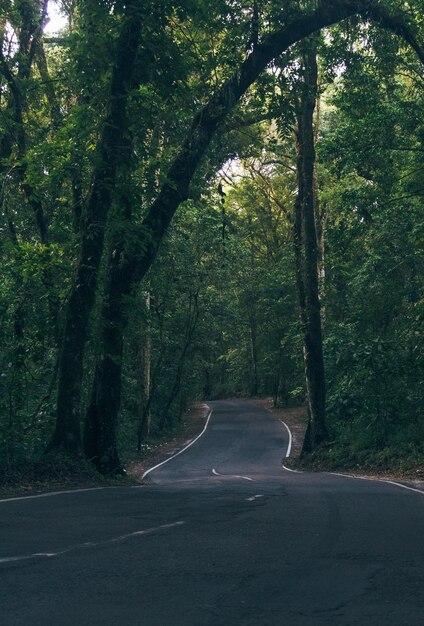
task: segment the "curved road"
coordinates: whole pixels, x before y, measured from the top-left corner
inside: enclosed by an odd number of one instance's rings
[[[292,473],[280,466],[288,445],[288,434],[283,425],[264,409],[243,401],[210,402],[213,411],[207,430],[189,449],[146,475],[146,486],[102,489],[0,501],[0,626],[100,626],[281,626],[384,626],[399,625],[420,626],[424,625],[424,495],[385,483],[358,480],[325,474]]]

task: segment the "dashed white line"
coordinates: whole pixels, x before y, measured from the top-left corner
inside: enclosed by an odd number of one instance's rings
[[[158,464],[149,469],[142,475],[142,480],[149,474],[178,456],[184,452],[197,442],[199,438],[203,436],[206,431],[208,427],[211,416],[213,411],[210,409],[207,419],[206,423],[201,433],[180,451]]]
[[[259,494],[255,495],[245,499],[247,501],[252,502],[259,498],[264,497],[263,494]]]
[[[2,499],[0,499],[0,504],[5,503],[16,501],[20,501],[33,499],[49,497],[59,495],[72,494],[92,491],[109,489],[113,489],[116,487],[94,487],[90,488],[85,488],[69,490],[58,491],[50,492],[40,494],[25,496],[20,496]]]
[[[184,521],[175,522],[137,531],[109,539],[97,542],[88,542],[71,546],[59,551],[53,552],[38,552],[27,555],[23,555],[0,558],[0,564],[3,563],[13,562],[38,558],[50,558],[56,556],[60,556],[79,549],[85,549],[91,547],[103,546],[123,541],[133,537],[151,534],[163,530],[183,525]]]

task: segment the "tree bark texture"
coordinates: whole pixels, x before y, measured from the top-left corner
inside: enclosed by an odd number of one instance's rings
[[[273,404],[274,408],[283,407],[287,407],[289,402],[289,391],[287,383],[287,377],[285,359],[284,349],[281,344],[278,349],[278,356],[276,366],[276,372],[273,397]]]
[[[326,417],[325,413],[326,405],[325,375],[324,368],[318,274],[319,257],[315,218],[316,196],[315,175],[315,144],[313,119],[317,93],[317,82],[318,74],[316,54],[313,42],[310,42],[311,49],[303,54],[304,80],[297,106],[297,122],[296,135],[298,194],[295,206],[295,226],[294,239],[297,287],[301,322],[304,338],[304,358],[309,414],[309,422],[304,444],[304,452],[309,451],[327,439]]]
[[[123,234],[119,232],[112,236],[111,248],[109,252],[100,318],[100,326],[98,335],[99,355],[97,359],[92,390],[84,427],[84,453],[97,467],[104,474],[116,474],[122,471],[117,449],[116,438],[117,422],[121,396],[122,363],[124,331],[128,320],[128,309],[124,300],[131,294],[131,277],[130,266]],[[117,185],[117,192],[116,202],[119,206],[122,223],[130,223],[132,209],[132,200],[129,181]],[[123,159],[121,176],[130,175],[127,159]]]

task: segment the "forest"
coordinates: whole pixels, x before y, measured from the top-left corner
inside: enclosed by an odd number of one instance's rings
[[[52,0],[0,0],[0,212],[0,473],[43,459],[71,457],[107,475],[122,474],[126,459],[141,453],[144,443],[177,427],[191,401],[230,397],[271,397],[275,406],[307,406],[309,416],[302,457],[335,467],[378,467],[414,470],[424,464],[424,380],[423,376],[424,264],[424,0],[83,0],[59,0],[56,6],[65,19],[56,33],[47,28]]]

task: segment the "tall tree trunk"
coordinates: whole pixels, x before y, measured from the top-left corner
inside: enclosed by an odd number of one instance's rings
[[[128,321],[128,308],[124,302],[131,292],[131,270],[126,248],[126,227],[122,228],[123,223],[129,225],[132,213],[132,200],[129,159],[133,143],[126,141],[127,147],[126,155],[119,167],[119,179],[117,183],[115,201],[120,229],[111,233],[111,242],[106,269],[106,278],[104,287],[98,334],[99,355],[96,362],[95,373],[89,405],[84,426],[84,453],[102,473],[109,474],[121,473],[122,469],[117,450],[116,428],[120,404],[124,331]]]
[[[249,314],[249,330],[250,342],[251,364],[251,376],[250,395],[255,398],[258,394],[258,361],[257,338],[257,327],[256,312],[254,308],[252,308]]]
[[[304,80],[297,106],[297,160],[298,194],[295,206],[295,230],[294,237],[297,285],[301,321],[304,337],[304,358],[309,414],[309,422],[303,448],[304,452],[309,452],[327,438],[326,417],[326,394],[322,339],[321,317],[318,281],[318,263],[319,259],[315,217],[316,193],[314,172],[315,166],[315,147],[313,117],[317,93],[318,72],[316,54],[312,40],[310,50],[303,55]]]
[[[27,166],[26,160],[27,152],[27,139],[25,131],[24,119],[25,103],[25,92],[22,91],[22,86],[20,76],[23,73],[27,78],[27,71],[21,72],[23,66],[29,70],[29,64],[28,60],[25,56],[21,57],[18,71],[16,75],[12,72],[3,54],[3,52],[0,48],[0,67],[9,87],[10,93],[7,105],[7,109],[13,111],[14,130],[13,133],[5,132],[1,140],[1,157],[3,161],[10,158],[15,143],[17,148],[17,158],[19,165],[14,168],[18,174],[22,189],[33,212],[39,233],[41,243],[48,246],[48,231],[42,204],[38,197],[36,192],[26,180]],[[3,167],[5,175],[8,169]]]
[[[104,124],[99,142],[97,164],[94,171],[92,187],[81,230],[81,251],[76,273],[67,306],[62,348],[59,359],[57,412],[55,432],[48,448],[60,447],[71,453],[81,453],[80,409],[83,362],[90,314],[94,304],[98,271],[103,250],[105,223],[112,201],[117,166],[122,156],[121,146],[125,143],[123,139],[127,124],[126,114],[128,95],[132,85],[133,70],[135,65],[141,30],[141,19],[137,2],[128,5],[127,12],[117,44],[116,61],[112,75],[108,114]],[[114,400],[119,403],[119,389]]]
[[[40,196],[27,179],[28,164],[27,160],[28,140],[25,128],[25,115],[27,104],[28,79],[30,75],[34,58],[34,50],[38,50],[44,55],[41,38],[43,26],[47,15],[47,0],[44,0],[35,11],[26,11],[24,5],[20,6],[22,25],[19,38],[19,60],[17,70],[13,70],[4,56],[3,48],[0,44],[0,68],[6,80],[8,87],[8,95],[6,108],[11,112],[14,124],[11,129],[6,129],[0,141],[0,159],[2,163],[0,171],[5,178],[5,182],[12,172],[16,173],[27,202],[33,213],[38,230],[40,242],[45,246],[49,245],[48,225]],[[57,295],[52,270],[48,267],[44,267],[42,274],[42,281],[47,292],[51,325],[56,340],[58,337],[58,321],[60,301]],[[46,82],[45,89],[48,99],[54,91],[50,83]],[[45,57],[43,55],[45,71],[48,77]],[[16,145],[16,155],[12,154]]]
[[[314,171],[314,201],[315,221],[316,233],[318,248],[318,268],[319,294],[322,302],[325,295],[325,243],[327,219],[327,212],[326,208],[320,201],[318,191],[319,185],[317,169],[315,166]],[[314,141],[316,145],[318,140],[321,116],[321,103],[319,93],[317,93],[315,112],[314,129]],[[324,308],[322,306],[321,311],[321,316],[323,327],[325,318]]]
[[[273,404],[274,408],[283,407],[288,407],[289,393],[287,383],[287,378],[285,362],[285,355],[283,345],[280,344],[278,351],[278,357],[277,362],[273,396]]]
[[[146,308],[147,318],[146,323],[142,328],[142,333],[139,339],[137,383],[138,388],[137,409],[139,419],[137,430],[137,450],[140,451],[142,442],[149,436],[150,432],[151,419],[150,404],[149,400],[151,393],[152,380],[151,379],[151,368],[152,346],[150,316],[150,306],[151,296],[149,291],[146,297]]]
[[[97,363],[90,402],[87,411],[84,429],[84,450],[86,455],[102,473],[115,474],[123,472],[117,450],[116,426],[121,396],[121,379],[123,344],[123,327],[126,322],[126,313],[118,304],[116,299],[109,299],[104,304],[102,310],[102,353]],[[106,287],[110,294],[115,294],[120,283],[125,280],[125,273],[115,267],[108,277]]]

